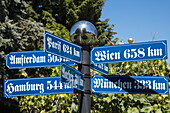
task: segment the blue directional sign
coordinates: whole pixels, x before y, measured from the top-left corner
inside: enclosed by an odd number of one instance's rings
[[[109,64],[105,63],[107,64],[92,64],[91,67],[93,69],[96,71],[97,71],[105,75],[108,75],[109,73]]]
[[[94,47],[91,52],[91,62],[92,64],[107,63],[124,62],[136,61],[149,60],[167,59],[167,41],[165,40],[161,40],[163,41],[156,41],[148,42],[138,43],[128,44],[116,45],[108,46]]]
[[[64,58],[68,59],[75,62],[80,63],[82,58],[81,47],[75,44],[61,38],[50,33],[46,31],[44,33],[44,46],[45,52],[46,52],[57,55]]]
[[[73,88],[75,88],[82,91],[84,90],[84,77],[82,73],[75,69],[69,66],[64,63],[61,63],[61,82]]]
[[[70,65],[75,65],[75,63],[68,60],[55,55],[49,54],[43,51],[39,50],[40,51],[26,51],[16,52],[12,52],[6,56],[6,63],[7,67],[12,68],[10,69],[23,68],[28,68],[45,67],[49,67],[60,66],[60,62],[65,62]]]
[[[61,83],[60,81],[60,77],[41,77],[37,78],[30,78],[14,79],[8,79],[4,80],[4,97],[10,97],[21,96],[38,95],[42,95],[59,94],[74,93],[74,89]]]
[[[91,87],[95,94],[96,93],[124,93],[141,94],[169,94],[168,83],[168,77],[164,77],[148,76],[110,76],[95,75],[94,78],[91,79]]]

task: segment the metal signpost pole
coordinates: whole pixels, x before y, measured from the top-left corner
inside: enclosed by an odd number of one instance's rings
[[[90,68],[90,46],[82,46],[82,62],[79,66],[78,69],[79,67],[79,72],[80,70],[83,74],[84,72],[84,92],[79,92],[79,113],[90,113],[91,107],[91,83]]]
[[[90,46],[94,44],[97,39],[97,31],[94,25],[91,23],[87,21],[80,21],[76,23],[72,26],[70,33],[72,42],[81,46],[82,54],[82,60],[78,67],[78,70],[82,72],[84,75],[84,90],[82,91],[78,91],[79,93],[79,107],[78,109],[79,113],[90,113],[91,109],[91,82],[90,67],[91,69],[90,56],[91,50]]]

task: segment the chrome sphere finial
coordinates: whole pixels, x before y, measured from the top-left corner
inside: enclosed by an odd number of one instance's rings
[[[95,27],[91,22],[87,21],[80,21],[76,23],[72,26],[72,27],[70,31],[70,34],[72,42],[73,42],[79,45],[92,45],[94,44],[96,39],[97,39],[97,31]]]

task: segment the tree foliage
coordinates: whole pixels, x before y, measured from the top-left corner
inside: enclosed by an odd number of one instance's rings
[[[59,24],[65,26],[68,31],[70,30],[74,23],[75,23],[81,20],[85,20],[89,21],[95,25],[97,29],[98,33],[98,41],[96,42],[99,46],[107,44],[109,45],[114,37],[112,36],[117,33],[113,30],[114,25],[112,25],[108,24],[109,19],[102,21],[100,19],[102,9],[105,0],[78,0],[80,1],[74,0],[48,0],[50,1],[44,0],[35,0],[32,2],[32,6],[30,6],[30,17],[29,17],[32,21],[36,21],[41,22],[43,23],[45,27],[49,28],[53,31],[57,30],[56,32],[61,29],[61,28],[56,25]],[[67,35],[67,39],[69,36],[70,35]],[[40,6],[42,7],[37,7]],[[64,38],[66,37],[61,37]]]
[[[66,112],[76,113],[78,110],[78,99],[77,94],[49,95],[16,97],[10,98],[3,98],[3,79],[14,78],[33,77],[56,76],[60,75],[59,67],[45,68],[12,69],[8,69],[5,64],[5,56],[11,52],[18,51],[23,51],[42,50],[44,42],[43,41],[43,31],[46,30],[58,36],[67,40],[70,40],[69,31],[72,25],[76,22],[82,20],[86,20],[92,22],[96,27],[98,31],[98,41],[96,42],[98,46],[114,44],[117,44],[117,38],[113,40],[115,32],[114,29],[114,25],[108,25],[109,19],[103,20],[105,21],[100,20],[101,13],[105,0],[13,0],[11,3],[11,0],[1,0],[0,3],[0,71],[0,101],[2,106],[7,108],[11,107],[12,110],[18,103],[21,112],[39,112],[43,113],[48,112],[50,113],[57,112],[65,113]],[[148,113],[152,112],[159,113],[166,113],[170,112],[170,95],[156,95],[134,94],[101,94],[101,98],[99,98],[92,96],[92,113],[101,113],[105,112],[122,113],[136,112],[137,113]],[[170,76],[170,66],[163,60],[155,60],[153,61],[146,61],[132,62],[118,63],[110,64],[110,75],[123,75],[160,76]],[[9,100],[11,100],[10,102],[15,104],[9,106]],[[93,74],[98,72],[92,71]]]
[[[31,22],[31,21],[27,19],[28,15],[28,8],[29,4],[27,1],[15,0],[14,1],[8,0],[1,0],[0,3],[0,31],[0,99],[1,107],[5,110],[1,112],[5,112],[7,111],[11,112],[14,111],[18,112],[17,106],[19,98],[18,97],[10,98],[4,98],[3,95],[3,80],[6,79],[21,78],[25,76],[25,75],[29,75],[30,77],[34,75],[34,77],[48,75],[48,73],[52,74],[50,73],[52,72],[46,71],[45,72],[46,68],[30,69],[9,69],[6,65],[6,57],[10,52],[23,51],[38,50],[42,50],[44,42],[43,41],[43,34],[44,30],[42,27],[43,24],[36,22]]]

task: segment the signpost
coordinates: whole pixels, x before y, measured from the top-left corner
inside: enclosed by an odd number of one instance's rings
[[[80,63],[82,59],[80,58],[82,58],[81,47],[75,44],[63,39],[56,36],[46,31],[44,33],[44,46],[45,52],[46,52],[57,55],[64,58],[68,59],[75,62]]]
[[[90,113],[91,105],[91,97],[92,89],[96,93],[128,93],[151,94],[168,94],[168,77],[141,76],[108,76],[109,72],[109,67],[108,63],[123,62],[150,60],[167,59],[167,40],[138,43],[125,44],[121,45],[117,45],[98,47],[93,47],[91,51],[90,45],[95,43],[97,36],[97,31],[93,24],[89,22],[85,21],[80,21],[72,27],[71,32],[71,39],[77,44],[81,45],[81,47],[77,45],[52,34],[46,31],[44,33],[44,51],[35,51],[13,52],[7,55],[6,60],[6,64],[10,69],[21,68],[50,67],[55,66],[60,66],[61,62],[61,78],[57,77],[50,77],[15,79],[8,79],[4,80],[4,96],[7,97],[19,96],[38,95],[57,94],[74,93],[74,88],[78,89],[79,97],[79,106],[78,111],[81,113]],[[90,72],[90,65],[92,69],[106,75],[95,75],[93,79]],[[73,61],[74,62],[78,63],[78,70],[75,69],[65,64],[74,65]]]
[[[96,71],[97,71],[105,75],[108,75],[109,73],[109,64],[92,64],[91,67],[93,69]]]
[[[127,93],[144,94],[169,94],[168,83],[168,77],[164,77],[148,76],[113,76],[107,76],[95,75],[94,78],[91,79],[91,87],[95,94],[96,93]]]
[[[60,66],[60,63],[63,62],[64,62],[70,65],[75,65],[75,63],[64,58],[62,58],[58,56],[46,53],[46,52],[40,50],[38,51],[26,51],[16,52],[12,52],[6,56],[6,63],[7,67],[12,69],[21,68],[28,68],[43,67],[47,67]]]
[[[92,64],[107,63],[124,62],[136,61],[149,60],[167,59],[167,41],[165,40],[161,40],[163,41],[156,41],[148,42],[138,43],[128,44],[116,45],[110,46],[94,47],[91,52],[91,62]]]
[[[42,95],[59,94],[74,93],[74,89],[68,86],[61,83],[60,81],[60,77],[40,77],[38,78],[30,78],[14,79],[8,79],[4,80],[4,97],[8,97],[21,96],[38,95]]]
[[[65,84],[66,85],[71,86],[69,87],[75,88],[82,91],[84,90],[84,77],[82,73],[75,69],[69,66],[64,63],[61,63],[61,82]]]

